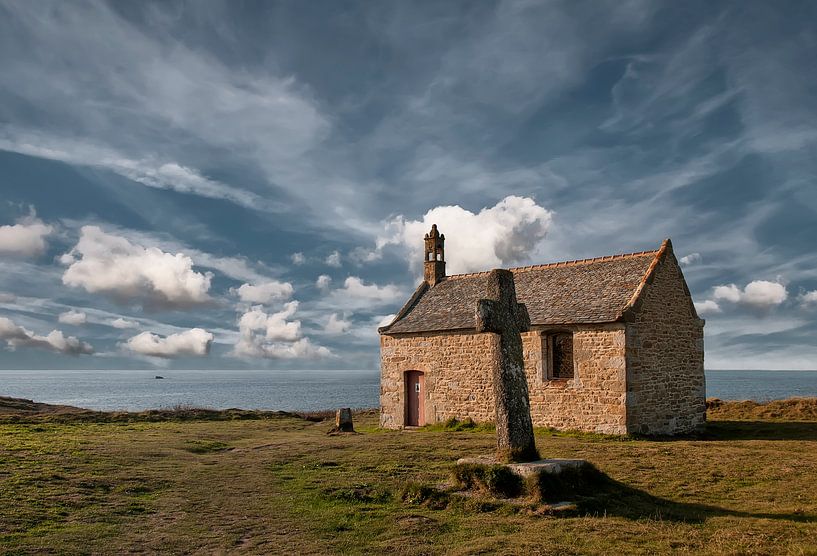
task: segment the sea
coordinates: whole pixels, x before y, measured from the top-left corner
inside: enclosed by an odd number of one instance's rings
[[[182,406],[205,407],[219,409],[233,408],[296,411],[309,411],[342,407],[373,408],[379,405],[379,372],[375,370],[68,370],[46,371],[0,370],[0,395],[28,399],[40,402],[74,406],[97,410],[123,410],[134,411]],[[817,371],[712,370],[706,372],[707,396],[730,400],[750,400],[763,401],[796,397],[817,397]]]

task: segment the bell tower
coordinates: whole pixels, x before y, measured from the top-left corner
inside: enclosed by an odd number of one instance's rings
[[[424,240],[425,247],[424,262],[424,279],[430,286],[434,286],[445,278],[444,235],[438,232],[436,224],[433,224],[430,232],[425,235]]]

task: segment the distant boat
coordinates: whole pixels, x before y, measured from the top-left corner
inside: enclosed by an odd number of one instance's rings
[[[158,379],[164,379],[164,377],[159,375],[157,375],[153,378]]]

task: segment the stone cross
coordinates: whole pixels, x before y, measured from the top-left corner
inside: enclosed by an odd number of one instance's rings
[[[500,342],[499,361],[494,365],[493,382],[496,410],[497,458],[503,462],[524,462],[538,459],[530,413],[528,388],[525,374],[521,333],[528,331],[531,322],[525,306],[517,302],[513,275],[510,271],[497,269],[490,272],[488,291],[490,298],[478,300],[476,310],[476,332],[489,332],[499,334]]]

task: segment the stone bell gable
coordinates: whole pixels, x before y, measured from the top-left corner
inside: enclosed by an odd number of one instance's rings
[[[531,326],[522,335],[532,421],[537,426],[608,433],[678,434],[696,429],[705,422],[705,386],[703,366],[703,320],[699,319],[669,239],[656,250],[508,269],[514,281],[518,301],[527,308]],[[499,347],[496,335],[479,331],[475,309],[490,286],[490,272],[445,276],[444,237],[435,226],[425,237],[424,280],[390,324],[379,329],[381,344],[381,425],[394,428],[437,422],[453,417],[487,421],[494,420],[494,395],[491,382]],[[406,389],[406,372],[415,377],[412,392]]]

